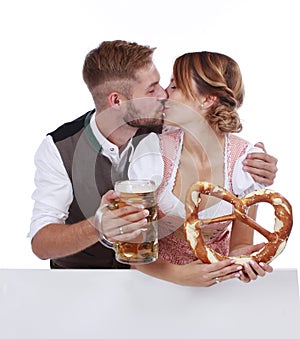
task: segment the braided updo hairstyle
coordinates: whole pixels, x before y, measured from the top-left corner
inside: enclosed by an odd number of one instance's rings
[[[243,104],[244,93],[244,89],[241,72],[239,66],[234,60],[227,56],[219,53],[203,51],[205,52],[197,52],[187,53],[181,56],[176,59],[173,68],[173,74],[176,87],[181,90],[187,98],[191,97],[196,100],[199,95],[210,96],[214,96],[218,99],[208,110],[206,118],[211,126],[218,132],[229,133],[241,132],[242,126],[237,110]]]

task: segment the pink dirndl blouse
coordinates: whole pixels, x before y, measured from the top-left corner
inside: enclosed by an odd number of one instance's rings
[[[159,257],[171,263],[182,265],[197,260],[187,241],[181,239],[176,236],[175,230],[182,226],[184,219],[184,205],[171,193],[174,183],[180,157],[183,137],[183,132],[175,128],[168,128],[160,136],[160,145],[164,163],[164,178],[158,190],[159,218],[159,232],[160,236],[159,245]],[[230,133],[226,138],[224,165],[225,171],[225,182],[224,187],[233,192],[233,178],[235,166],[238,159],[246,155],[247,151],[253,146],[248,142]],[[203,231],[205,241],[208,246],[223,255],[228,255],[231,230],[231,222],[224,222],[218,224],[210,225],[209,229]],[[174,200],[171,212],[163,208],[170,200]],[[241,196],[249,192],[241,192]],[[164,204],[164,199],[169,201]],[[253,180],[252,185],[256,186]]]

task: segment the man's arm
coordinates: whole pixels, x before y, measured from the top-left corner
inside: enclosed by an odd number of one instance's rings
[[[105,232],[105,236],[110,240],[121,240],[125,241],[134,238],[141,232],[147,221],[145,218],[149,212],[142,206],[128,206],[112,211],[105,207],[107,203],[111,203],[117,196],[115,192],[111,190],[103,196],[101,205],[99,209],[105,210],[102,217],[103,221],[98,219],[98,215],[74,224],[53,223],[45,226],[38,231],[34,236],[31,243],[33,252],[41,259],[51,259],[63,257],[77,253],[94,244],[101,238],[101,233]],[[123,229],[124,233],[121,237],[119,231],[121,225]],[[102,230],[102,224],[105,224],[106,228]]]
[[[96,243],[99,239],[99,233],[93,225],[93,218],[92,218],[70,225],[60,224],[50,224],[45,226],[36,233],[32,240],[31,244],[33,253],[41,259],[52,259],[67,256],[79,252]]]
[[[68,215],[68,210],[73,198],[72,185],[65,169],[59,153],[50,136],[47,136],[43,141],[37,151],[35,157],[36,172],[35,175],[35,182],[36,188],[33,194],[34,204],[30,229],[30,234],[32,249],[37,256],[42,259],[56,258],[65,256],[76,253],[88,247],[97,242],[99,238],[99,232],[92,226],[93,218],[70,225],[66,225],[65,221]]]
[[[258,153],[250,153],[243,162],[243,170],[249,173],[257,183],[263,184],[269,186],[273,184],[276,176],[277,168],[277,164],[278,160],[274,157],[266,153],[257,152]],[[262,148],[266,152],[263,143],[260,142],[254,145],[254,146]]]

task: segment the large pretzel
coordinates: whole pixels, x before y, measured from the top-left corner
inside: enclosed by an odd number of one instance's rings
[[[235,259],[237,264],[243,264],[252,260],[259,262],[269,263],[277,257],[284,249],[291,231],[293,222],[292,211],[290,203],[281,194],[268,189],[258,190],[248,194],[240,199],[233,194],[222,187],[206,182],[199,181],[193,184],[188,191],[185,204],[186,212],[186,219],[184,223],[184,229],[186,238],[196,256],[205,263],[212,263],[226,259],[231,258]],[[238,219],[263,235],[268,240],[262,249],[247,256],[229,257],[224,256],[210,248],[205,244],[201,230],[201,226],[217,222],[228,221],[232,221]],[[198,219],[199,204],[201,201],[201,194],[213,196],[233,204],[234,210],[232,214],[227,215],[211,219]],[[254,220],[247,216],[247,211],[248,207],[260,202],[265,202],[269,203],[274,207],[275,219],[274,232],[270,232],[261,226]]]

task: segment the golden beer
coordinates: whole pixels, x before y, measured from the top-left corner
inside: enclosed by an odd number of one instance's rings
[[[137,237],[126,242],[118,241],[114,242],[114,247],[116,258],[119,262],[129,264],[143,264],[155,261],[158,257],[158,236],[157,213],[156,188],[154,182],[149,180],[128,180],[124,181],[118,182],[115,185],[115,189],[120,195],[119,199],[115,200],[114,205],[116,209],[128,205],[138,204],[144,206],[149,211],[149,215],[146,217],[147,221],[147,224],[143,226],[144,231]]]

